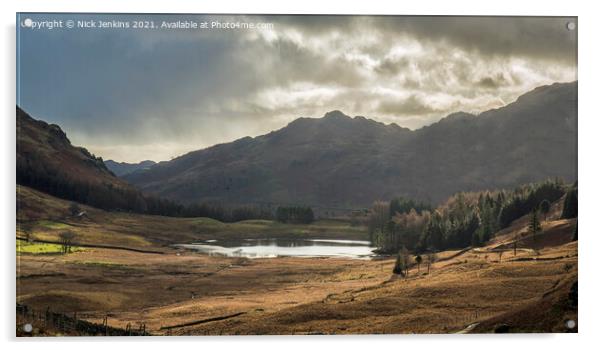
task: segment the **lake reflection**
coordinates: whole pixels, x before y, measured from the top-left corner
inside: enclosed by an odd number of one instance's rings
[[[304,257],[329,257],[368,258],[373,255],[372,250],[376,248],[370,246],[370,241],[341,240],[323,239],[246,239],[242,240],[211,240],[190,244],[180,244],[175,246],[194,250],[211,255],[219,255],[233,257],[264,258],[271,258],[281,256]]]

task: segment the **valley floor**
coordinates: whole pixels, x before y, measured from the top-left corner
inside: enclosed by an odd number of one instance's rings
[[[571,242],[575,220],[551,220],[544,223],[544,230],[532,244],[521,223],[482,248],[442,252],[428,274],[426,265],[413,267],[407,278],[391,275],[394,259],[364,260],[324,258],[285,258],[257,259],[213,257],[168,247],[149,236],[134,233],[133,228],[154,225],[129,214],[104,214],[92,211],[93,220],[100,217],[107,221],[107,231],[101,231],[101,222],[79,223],[57,219],[64,203],[56,200],[57,216],[42,222],[40,218],[27,218],[33,227],[41,227],[39,236],[50,239],[66,225],[75,226],[87,243],[99,243],[103,234],[112,237],[118,232],[125,232],[120,238],[133,237],[122,245],[140,251],[86,246],[66,255],[24,250],[17,255],[17,302],[41,313],[50,310],[100,324],[106,319],[109,326],[138,329],[143,323],[147,332],[154,335],[285,334],[447,333],[508,331],[513,332],[556,332],[577,331],[564,326],[567,320],[577,320],[577,309],[571,302],[570,291],[577,279],[577,242]],[[34,333],[50,335],[60,332],[44,328],[44,324],[34,322]],[[523,235],[516,253],[509,244],[516,235]],[[116,225],[127,216],[128,220],[138,220],[132,225]],[[22,238],[26,232],[22,229],[16,233]],[[78,333],[62,330],[63,334],[74,335]],[[107,242],[118,246],[119,240]]]
[[[99,323],[107,316],[109,325],[122,328],[143,323],[152,334],[184,334],[189,335],[220,334],[395,333],[447,333],[460,331],[469,325],[499,317],[500,321],[478,331],[490,331],[504,322],[504,315],[535,305],[552,293],[558,293],[563,301],[568,295],[570,286],[577,278],[577,246],[575,242],[540,250],[538,257],[528,251],[520,250],[515,258],[512,251],[504,252],[500,263],[498,253],[483,250],[467,252],[448,260],[438,261],[427,275],[424,267],[411,269],[409,277],[404,279],[391,275],[393,260],[373,261],[342,259],[289,258],[253,259],[212,257],[186,252],[167,251],[162,255],[104,249],[89,249],[64,256],[19,255],[18,288],[18,302],[38,310],[50,310],[70,314],[76,312],[80,318]],[[576,318],[576,311],[567,310],[547,328],[521,328],[523,320],[515,325],[517,331],[568,331],[562,326],[565,319]],[[231,315],[237,315],[223,320],[202,322]]]

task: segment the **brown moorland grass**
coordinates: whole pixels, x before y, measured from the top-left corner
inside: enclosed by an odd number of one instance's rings
[[[453,333],[468,329],[473,332],[493,332],[505,323],[511,331],[524,332],[567,331],[564,322],[577,316],[576,309],[567,307],[568,290],[577,277],[577,242],[569,242],[576,221],[550,219],[534,243],[529,237],[525,237],[515,255],[508,242],[525,227],[518,225],[485,247],[458,252],[442,252],[428,275],[425,266],[413,266],[407,279],[391,275],[394,259],[364,260],[324,258],[289,258],[255,259],[214,257],[162,246],[154,220],[163,228],[162,219],[121,213],[109,213],[92,210],[90,222],[59,221],[57,217],[37,217],[34,221],[51,232],[77,227],[76,231],[92,243],[98,237],[95,232],[106,219],[111,234],[138,237],[165,254],[154,254],[114,249],[90,248],[65,255],[32,254],[18,255],[17,302],[35,309],[77,314],[81,318],[100,324],[106,316],[110,326],[123,327],[145,323],[147,330],[156,335],[253,334],[270,334],[429,333]],[[185,233],[186,226],[196,219],[164,219],[175,224],[176,237],[188,238],[197,237],[198,233]],[[41,196],[62,215],[68,204]],[[214,237],[224,231],[217,230],[202,237]],[[136,237],[126,244],[134,244]]]
[[[49,306],[54,310],[67,313],[76,311],[90,321],[99,322],[108,314],[110,325],[124,327],[128,324],[144,323],[153,334],[276,334],[339,333],[440,333],[457,332],[471,324],[506,315],[539,302],[545,293],[555,288],[561,281],[576,279],[577,269],[576,243],[570,244],[549,248],[540,256],[561,256],[561,259],[537,261],[485,260],[484,254],[467,253],[452,260],[436,263],[429,276],[413,267],[408,278],[391,277],[392,260],[374,261],[339,259],[311,259],[297,258],[251,259],[211,257],[187,252],[177,254],[156,255],[106,249],[90,249],[60,257],[38,256],[23,256],[19,275],[36,277],[18,279],[18,302],[43,310]],[[236,313],[245,313],[229,319],[166,330],[162,328]],[[538,331],[559,330],[559,322],[552,320],[553,328],[543,328]],[[478,331],[492,331],[490,327]],[[525,258],[529,252],[520,252]]]

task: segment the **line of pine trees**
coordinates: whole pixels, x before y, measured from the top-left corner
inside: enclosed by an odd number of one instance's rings
[[[313,211],[311,207],[303,206],[279,206],[276,211],[276,220],[283,223],[287,223],[308,224],[314,222],[314,215]]]
[[[109,211],[124,211],[145,214],[179,217],[208,217],[224,222],[233,222],[252,219],[265,219],[270,220],[274,218],[272,211],[265,207],[248,205],[242,206],[225,206],[214,204],[198,204],[184,205],[168,200],[152,196],[144,195],[133,187],[117,187],[110,183],[91,183],[63,173],[58,173],[55,169],[43,167],[43,162],[36,161],[32,156],[32,159],[22,159],[17,162],[17,184],[30,187],[60,198],[73,201]]]
[[[470,246],[481,246],[490,240],[496,232],[508,226],[515,220],[534,211],[548,215],[551,204],[567,193],[563,217],[576,217],[577,213],[576,184],[567,190],[567,186],[560,180],[548,180],[543,182],[521,186],[511,191],[503,191],[472,193],[458,193],[438,208],[434,210],[425,204],[401,198],[386,202],[375,202],[369,213],[368,224],[371,242],[383,253],[397,253],[403,246],[417,253],[435,250],[458,249]],[[416,209],[411,204],[416,204]]]
[[[236,222],[246,220],[255,220],[259,219],[264,220],[273,220],[274,216],[271,209],[263,206],[249,205],[241,205],[233,206],[205,203],[193,204],[187,206],[183,206],[181,212],[180,216],[187,217],[206,217],[215,219],[224,222]]]
[[[566,186],[558,181],[547,181],[540,184],[533,184],[517,189],[509,195],[509,200],[506,201],[499,214],[499,221],[501,229],[507,227],[515,220],[527,214],[537,207],[545,200],[551,203],[561,198],[566,192]]]

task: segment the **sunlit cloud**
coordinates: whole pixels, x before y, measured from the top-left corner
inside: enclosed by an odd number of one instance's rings
[[[26,32],[21,35],[20,47],[21,57],[20,105],[35,117],[59,124],[76,144],[84,146],[103,158],[121,161],[166,160],[190,151],[248,136],[257,136],[282,127],[298,117],[319,117],[336,108],[351,116],[360,115],[414,129],[433,123],[451,113],[461,111],[475,114],[510,103],[522,94],[540,85],[576,80],[576,32],[567,32],[564,18],[509,18],[290,16],[187,16],[199,19],[215,18],[273,22],[275,26],[270,30],[193,32],[187,31],[126,32],[116,31]]]

